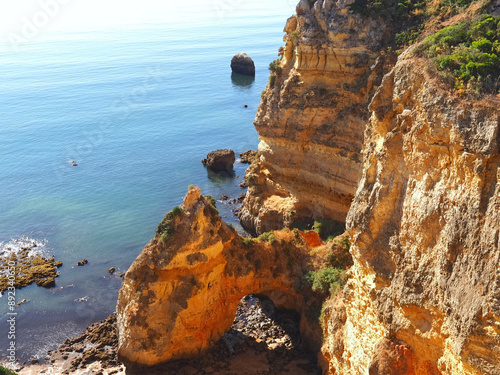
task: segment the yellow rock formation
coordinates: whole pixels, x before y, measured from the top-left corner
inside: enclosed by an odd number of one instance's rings
[[[278,306],[302,312],[309,308],[303,302],[304,294],[299,292],[303,275],[306,271],[310,249],[298,231],[278,234],[274,243],[256,240],[244,241],[235,231],[222,221],[217,212],[208,199],[201,196],[199,187],[189,191],[180,210],[176,209],[160,224],[159,233],[146,247],[127,272],[117,305],[117,323],[119,335],[118,357],[130,365],[153,365],[176,359],[198,355],[217,341],[231,327],[239,301],[244,296],[251,293],[265,294]],[[305,340],[318,349],[321,335],[317,321],[310,325],[305,317],[301,322],[301,331],[305,333]],[[169,238],[161,237],[166,230],[169,234]]]
[[[246,229],[257,234],[288,225],[301,218],[305,219],[327,217],[344,223],[362,171],[362,159],[361,152],[364,128],[368,118],[367,106],[382,76],[383,71],[381,59],[377,59],[386,28],[381,22],[367,21],[347,11],[350,1],[344,2],[324,1],[322,5],[311,8],[303,1],[297,16],[289,19],[285,27],[285,45],[280,63],[282,71],[274,73],[276,81],[272,87],[268,86],[258,110],[254,124],[260,136],[260,165],[250,172],[249,191],[240,215],[240,220]],[[289,215],[292,210],[295,216]]]
[[[391,374],[500,374],[500,200],[499,107],[451,98],[437,87],[430,77],[422,74],[423,66],[411,56],[411,51],[401,56],[394,70],[385,77],[370,106],[372,116],[366,133],[363,175],[348,218],[348,224],[353,243],[351,250],[356,261],[345,289],[342,308],[331,308],[335,314],[345,314],[341,324],[333,325],[334,319],[325,321],[327,337],[322,353],[331,374],[386,374],[385,369],[391,368]]]

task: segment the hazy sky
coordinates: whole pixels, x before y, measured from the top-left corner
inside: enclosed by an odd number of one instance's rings
[[[177,23],[188,22],[212,24],[216,25],[229,16],[284,11],[291,16],[298,0],[155,0],[0,0],[0,40],[5,41],[15,37],[30,38],[35,34],[37,38],[51,35],[55,32],[68,31],[91,31],[156,21]]]

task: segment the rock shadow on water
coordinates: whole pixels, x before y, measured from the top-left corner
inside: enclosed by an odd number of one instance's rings
[[[232,72],[231,75],[231,81],[233,85],[233,87],[242,90],[248,90],[252,88],[255,81],[255,76],[250,76]]]
[[[235,173],[234,170],[230,173],[226,171],[223,171],[215,172],[207,168],[207,176],[210,182],[214,184],[218,184],[225,183],[229,180],[233,179],[235,177]]]

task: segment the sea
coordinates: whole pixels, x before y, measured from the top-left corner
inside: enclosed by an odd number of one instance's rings
[[[0,254],[5,255],[20,248],[37,244],[33,251],[63,262],[55,287],[47,289],[33,285],[16,291],[16,302],[28,300],[15,308],[15,340],[8,339],[10,315],[6,295],[0,297],[0,357],[5,357],[11,341],[15,341],[16,357],[21,362],[36,358],[41,359],[65,340],[114,312],[123,274],[153,236],[157,225],[168,211],[180,204],[190,184],[199,186],[204,194],[213,195],[222,218],[241,230],[232,210],[235,206],[219,200],[223,193],[234,199],[246,191],[240,187],[247,165],[236,161],[234,179],[208,172],[200,161],[212,150],[229,148],[238,153],[257,148],[259,139],[252,123],[269,76],[268,66],[282,45],[286,19],[294,13],[296,2],[292,0],[215,0],[170,4],[163,12],[143,12],[125,24],[101,23],[97,26],[66,29],[44,33],[44,25],[52,21],[50,12],[28,14],[22,20],[31,22],[34,28],[19,23],[19,34],[11,34],[0,43]],[[243,51],[253,58],[256,66],[256,78],[231,74],[230,63],[232,56]],[[81,268],[77,263],[85,258],[89,263]],[[117,270],[113,275],[107,272],[112,266]],[[69,1],[60,1],[61,8]]]

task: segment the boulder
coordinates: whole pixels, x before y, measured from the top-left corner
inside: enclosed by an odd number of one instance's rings
[[[255,76],[255,65],[252,59],[245,53],[239,53],[232,58],[231,63],[231,68],[233,72],[245,75],[251,76]]]
[[[235,161],[235,154],[233,150],[227,149],[219,150],[210,152],[207,156],[207,158],[202,160],[202,163],[208,168],[217,173],[220,172],[226,172],[230,174],[234,173],[233,169],[233,165]]]

